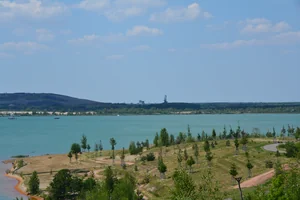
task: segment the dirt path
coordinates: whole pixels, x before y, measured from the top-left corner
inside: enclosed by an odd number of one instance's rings
[[[254,177],[241,183],[241,188],[247,188],[256,186],[264,183],[268,180],[272,178],[274,175],[275,174],[274,170],[274,169],[267,172]],[[239,187],[238,186],[234,186],[235,189]]]
[[[273,152],[277,152],[278,149],[277,148],[278,145],[281,145],[278,143],[273,144],[265,145],[263,148],[264,150]],[[285,153],[285,151],[278,151],[281,153]]]
[[[20,176],[9,174],[5,174],[6,177],[12,178],[17,180],[18,181],[17,185],[14,186],[16,187],[14,187],[16,191],[17,191],[21,194],[27,196],[33,200],[44,200],[43,198],[36,196],[32,196],[27,194],[26,189],[24,185],[24,181]]]

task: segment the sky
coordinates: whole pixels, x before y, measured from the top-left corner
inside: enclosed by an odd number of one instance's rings
[[[169,102],[281,102],[300,101],[299,85],[300,63],[300,0],[232,0],[228,1],[214,0],[70,0],[0,0],[0,93],[11,92],[56,93],[103,102],[136,103],[141,99],[148,103],[162,102],[166,94]]]

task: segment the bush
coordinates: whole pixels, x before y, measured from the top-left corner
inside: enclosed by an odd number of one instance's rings
[[[154,161],[155,159],[155,155],[151,152],[152,153],[148,153],[146,156],[146,160],[149,161]]]
[[[268,159],[265,163],[266,168],[273,168],[273,162],[269,160]]]
[[[282,143],[278,145],[278,148],[285,148],[285,144]]]
[[[150,183],[150,176],[151,175],[147,174],[146,175],[142,181],[142,184],[146,184]]]
[[[290,158],[291,157],[296,157],[297,154],[299,150],[296,146],[294,142],[287,142],[285,145],[286,152],[286,156]]]
[[[23,159],[21,159],[17,161],[17,167],[20,168],[24,166],[25,164]]]
[[[143,162],[147,160],[147,157],[145,156],[143,156],[139,159]]]

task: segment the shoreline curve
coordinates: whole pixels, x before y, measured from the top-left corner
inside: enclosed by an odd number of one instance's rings
[[[41,197],[28,195],[22,188],[21,190],[21,186],[24,180],[19,176],[15,175],[7,174],[5,174],[6,177],[14,179],[18,181],[18,182],[14,187],[15,190],[21,194],[26,196],[33,200],[45,200]]]

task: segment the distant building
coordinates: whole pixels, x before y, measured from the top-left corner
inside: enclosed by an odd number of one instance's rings
[[[164,99],[164,103],[168,103],[167,99],[167,95],[165,95]]]
[[[145,103],[145,101],[139,100],[139,103],[137,104],[144,105]]]

